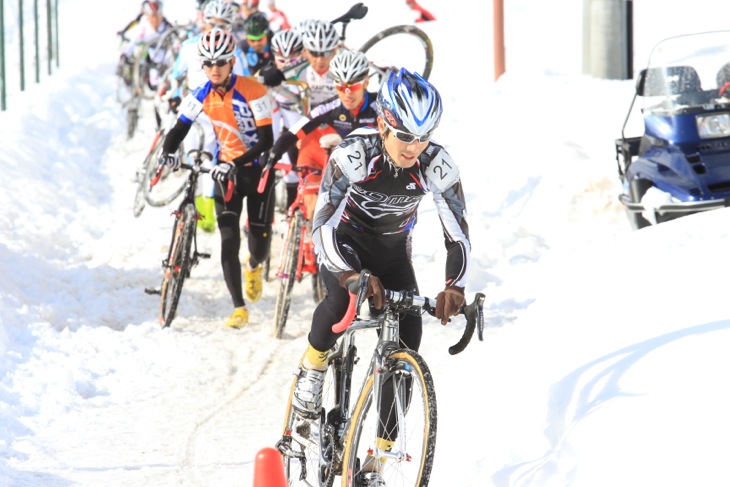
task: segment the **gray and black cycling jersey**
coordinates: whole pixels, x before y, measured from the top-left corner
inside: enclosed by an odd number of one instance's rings
[[[465,200],[457,166],[442,146],[431,142],[419,157],[417,163],[408,169],[395,166],[385,152],[380,134],[373,128],[362,128],[353,132],[333,151],[323,176],[313,223],[313,236],[319,260],[337,276],[348,270],[354,270],[343,257],[345,250],[339,245],[338,234],[346,234],[357,238],[357,234],[366,234],[399,240],[405,236],[405,244],[410,246],[410,235],[416,223],[418,206],[426,193],[431,192],[442,227],[447,256],[445,284],[465,287],[470,259],[470,247]]]

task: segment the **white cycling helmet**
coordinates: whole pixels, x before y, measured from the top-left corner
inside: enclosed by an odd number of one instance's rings
[[[315,20],[309,22],[302,33],[303,46],[312,53],[321,53],[335,50],[339,44],[339,35],[334,25],[329,22],[322,20]]]
[[[345,83],[351,83],[361,81],[368,75],[369,69],[368,59],[364,53],[360,51],[340,50],[334,57],[330,63],[329,71],[337,81]]]
[[[218,19],[225,20],[229,25],[234,21],[236,14],[234,7],[229,3],[224,0],[211,0],[204,6],[204,18],[207,23],[212,19]]]
[[[303,49],[302,37],[294,30],[289,29],[280,31],[273,35],[271,42],[271,49],[276,55],[287,58],[300,55]]]
[[[216,27],[202,35],[198,43],[198,51],[201,60],[226,60],[230,59],[234,56],[235,42],[231,34],[225,30]]]
[[[435,130],[439,123],[443,109],[440,95],[434,86],[417,73],[411,73],[402,67],[398,73],[391,72],[386,82],[382,84],[377,97],[376,105],[378,113],[388,126],[418,136],[423,136],[429,134]]]

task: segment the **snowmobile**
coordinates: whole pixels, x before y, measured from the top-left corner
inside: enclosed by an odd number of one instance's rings
[[[635,84],[635,92],[619,138],[614,141],[619,175],[623,188],[619,198],[626,210],[632,228],[639,229],[703,211],[719,209],[730,205],[730,31],[716,31],[672,37],[661,41],[652,49],[647,67],[639,72]],[[640,112],[643,118],[643,136],[625,137],[626,128],[641,99]]]

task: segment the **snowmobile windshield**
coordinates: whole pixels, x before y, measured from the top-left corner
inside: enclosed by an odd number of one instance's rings
[[[666,39],[656,45],[651,53],[643,82],[643,107],[644,115],[670,116],[688,113],[726,111],[730,112],[730,31],[716,31],[697,34],[679,36]]]

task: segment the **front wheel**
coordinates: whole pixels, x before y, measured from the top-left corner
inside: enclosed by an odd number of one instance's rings
[[[190,204],[184,206],[182,213],[176,220],[172,239],[167,259],[164,264],[164,274],[161,288],[160,323],[163,328],[170,326],[175,316],[185,278],[189,276],[192,266],[192,246],[195,235],[196,223],[195,207]]]
[[[359,485],[359,480],[363,472],[361,468],[366,465],[371,468],[377,468],[386,485],[399,485],[420,486],[428,484],[435,452],[437,408],[435,390],[431,374],[423,358],[412,350],[403,349],[391,353],[387,358],[384,370],[381,374],[380,389],[380,406],[374,404],[374,376],[370,375],[366,380],[352,414],[346,438],[342,464],[342,487],[351,487]]]
[[[412,25],[398,25],[383,30],[364,43],[359,50],[367,54],[370,65],[370,75],[372,86],[379,86],[386,80],[389,71],[397,71],[403,67],[412,72],[416,72],[426,79],[430,76],[433,65],[434,55],[433,45],[427,34],[422,30]]]

